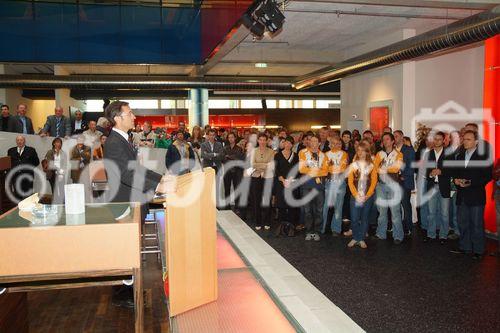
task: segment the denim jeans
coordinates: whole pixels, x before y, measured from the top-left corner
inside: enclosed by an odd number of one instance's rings
[[[429,215],[428,222],[427,235],[429,238],[436,239],[436,229],[440,229],[439,236],[440,239],[446,239],[448,234],[449,228],[449,214],[450,198],[443,198],[439,190],[438,186],[434,186],[433,190],[432,188],[433,193],[428,203]]]
[[[311,192],[315,190],[316,194],[313,199],[308,202],[304,205],[304,220],[307,233],[318,233],[322,223],[322,214],[324,203],[324,184],[311,184],[313,181],[309,181],[303,185],[301,189],[302,197],[307,196]]]
[[[323,210],[323,221],[321,230],[324,234],[328,225],[330,224],[331,230],[340,233],[341,231],[342,223],[343,203],[346,190],[346,184],[343,178],[340,180],[330,180],[326,182],[325,187],[325,198]],[[330,207],[334,207],[334,213],[331,221],[328,221],[328,211]]]
[[[374,202],[374,197],[372,194],[363,204],[358,203],[354,197],[351,197],[350,201],[351,221],[351,227],[354,240],[358,242],[364,240],[368,227],[370,215],[370,212]]]
[[[378,238],[382,239],[386,239],[387,235],[388,215],[388,211],[390,208],[393,228],[393,239],[402,241],[404,236],[402,225],[401,212],[401,206],[399,202],[393,204],[389,207],[387,207],[387,203],[383,204],[378,204],[379,217],[378,218],[378,225],[376,234]],[[394,195],[393,190],[387,184],[383,183],[379,183],[376,190],[377,194],[377,200],[390,200]]]
[[[472,252],[476,254],[483,254],[485,247],[485,235],[483,218],[485,206],[470,206],[462,204],[458,206],[458,224],[460,232],[460,239],[459,241],[460,249],[468,253]]]
[[[411,189],[402,188],[403,194],[402,200],[401,203],[403,211],[403,228],[405,233],[411,233],[413,228],[412,208],[411,203]]]
[[[455,234],[458,235],[460,234],[458,226],[457,215],[458,215],[456,202],[457,192],[455,191],[452,195],[450,199],[449,216],[449,228],[454,231]]]

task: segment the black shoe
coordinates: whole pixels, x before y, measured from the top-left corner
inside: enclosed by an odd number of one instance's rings
[[[332,231],[332,237],[340,237],[340,233],[336,232],[337,231]]]
[[[396,245],[399,245],[403,242],[401,240],[397,240],[397,239],[392,242]]]
[[[432,239],[431,238],[426,236],[426,237],[423,238],[423,243],[427,243],[431,241]]]
[[[439,241],[440,245],[445,245],[446,243],[446,239],[440,239]]]
[[[482,259],[482,255],[480,254],[474,253],[476,254],[473,254],[472,258],[475,260],[480,260]]]
[[[458,254],[463,255],[467,254],[466,253],[466,252],[460,249],[452,249],[451,251],[450,249],[450,253]]]

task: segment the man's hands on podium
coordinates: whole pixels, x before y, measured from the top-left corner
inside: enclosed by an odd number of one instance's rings
[[[156,193],[163,194],[171,193],[175,192],[175,176],[171,175],[164,175],[161,179],[160,183],[158,184],[156,189]]]

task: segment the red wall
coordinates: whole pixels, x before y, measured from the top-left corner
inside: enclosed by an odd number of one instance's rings
[[[486,114],[490,109],[492,118],[485,115],[484,124],[484,138],[494,146],[494,151],[495,161],[500,158],[500,131],[496,123],[500,122],[500,35],[489,39],[485,43],[485,53],[484,84],[483,105]],[[496,217],[495,204],[493,196],[494,185],[492,181],[487,188],[488,201],[485,210],[485,228],[492,232],[496,232]],[[494,125],[491,126],[492,121]]]

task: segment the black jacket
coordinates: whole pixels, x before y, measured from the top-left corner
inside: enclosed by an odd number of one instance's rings
[[[451,180],[450,171],[448,167],[444,167],[443,164],[444,161],[453,159],[453,155],[445,155],[445,150],[444,147],[436,164],[436,154],[434,149],[429,152],[428,159],[428,163],[435,164],[435,168],[436,168],[441,170],[441,174],[438,178],[438,184],[440,193],[443,198],[450,198],[451,184]],[[427,190],[429,190],[436,185],[434,181],[434,178],[430,178],[430,173],[434,167],[431,167],[426,170]]]
[[[196,156],[190,144],[185,141],[182,143],[180,143],[176,140],[171,144],[167,150],[165,158],[166,167],[170,173],[176,175],[180,175],[189,172],[195,168],[196,162]],[[176,147],[181,144],[184,145],[184,149],[187,150],[188,156],[189,161],[188,162],[187,169],[182,167],[180,162],[181,160],[181,155],[179,149]]]
[[[11,120],[12,116],[8,116],[6,117],[0,116],[0,131],[9,131],[9,124]]]
[[[81,124],[81,129],[77,130],[75,130],[75,119],[72,119],[71,124],[71,133],[72,135],[76,134],[80,134],[87,130],[88,130],[88,125],[87,121],[82,119]]]
[[[487,156],[479,155],[477,149],[476,150],[471,157],[471,158],[467,167],[465,165],[465,150],[461,150],[457,156],[456,161],[460,163],[460,166],[453,168],[453,177],[457,179],[466,179],[471,181],[471,185],[467,187],[463,187],[457,186],[457,199],[456,201],[457,205],[482,206],[486,204],[486,192],[485,188],[492,178],[492,165],[487,160]],[[483,161],[485,165],[473,165],[478,163]]]
[[[23,133],[23,124],[21,120],[20,116],[16,115],[17,116],[12,116],[10,117],[9,126],[9,132],[19,133]],[[26,121],[26,124],[27,134],[34,134],[34,131],[31,119],[29,117],[25,117]]]
[[[8,149],[7,155],[11,158],[11,168],[13,169],[20,165],[24,165],[31,166],[33,169],[38,166],[40,162],[37,153],[35,149],[31,147],[25,146],[23,150],[22,155],[19,155],[18,151],[18,147],[13,147]],[[24,170],[24,172],[28,172],[32,174],[32,171]]]
[[[151,200],[155,189],[163,176],[142,166],[137,160],[137,152],[129,142],[114,130],[111,130],[104,146],[104,162],[107,174],[109,188],[107,200],[111,202],[138,202],[145,203]]]

